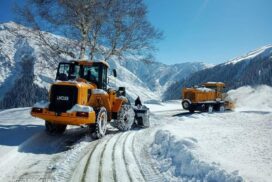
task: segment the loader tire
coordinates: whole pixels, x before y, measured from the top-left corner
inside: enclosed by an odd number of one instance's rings
[[[92,137],[96,139],[99,139],[105,136],[106,135],[107,127],[107,109],[106,111],[105,107],[102,107],[96,110],[96,121],[94,129],[94,132],[92,133]]]
[[[219,110],[219,112],[225,112],[225,106],[224,105],[220,105]]]
[[[53,135],[61,134],[65,132],[67,125],[59,124],[55,124],[51,122],[47,121],[45,121],[45,130],[48,134]]]
[[[121,108],[117,115],[117,119],[115,120],[114,121],[114,126],[120,130],[121,131],[126,131],[130,130],[134,122],[134,118],[135,114],[133,109],[131,105],[127,104],[123,104]]]

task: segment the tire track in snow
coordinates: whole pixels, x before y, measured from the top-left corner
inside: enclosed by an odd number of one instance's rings
[[[137,146],[137,136],[143,134],[143,132],[129,131],[113,135],[109,135],[99,141],[91,147],[91,150],[79,165],[85,166],[79,171],[81,181],[106,181],[128,181],[132,182],[137,181],[163,181],[159,174],[156,171],[158,170],[153,169],[151,165],[151,161],[147,159],[146,153],[144,152],[142,147],[147,147],[141,145]],[[80,166],[77,167],[80,169]]]
[[[105,162],[109,162],[110,161],[105,161],[108,149],[110,153],[110,155],[108,156],[112,157],[112,153],[114,153],[113,149],[119,140],[124,134],[117,134],[119,135],[108,136],[105,138],[98,140],[96,144],[91,148],[93,149],[90,153],[86,154],[88,155],[88,159],[86,161],[84,165],[84,169],[81,176],[81,180],[80,181],[84,182],[90,180],[89,176],[92,176],[92,181],[106,181],[108,180],[104,180],[105,176],[104,173],[106,173],[104,168],[106,168]],[[106,177],[111,176],[111,174],[107,174]],[[112,175],[114,179],[114,174],[112,174]],[[113,159],[109,160],[112,161]],[[112,166],[112,164],[109,165]]]
[[[136,134],[134,134],[132,142],[132,151],[134,159],[135,160],[139,170],[145,182],[146,181],[147,181],[146,177],[142,169],[142,167],[136,155],[135,148],[135,142]]]
[[[115,164],[116,159],[115,154],[116,156],[116,147],[121,137],[122,136],[125,134],[120,134],[115,142],[113,146],[113,148],[112,157],[111,155],[112,159],[113,163],[112,161],[113,176],[114,181],[117,182],[116,166],[116,162]]]
[[[149,164],[147,165],[143,165],[143,172],[145,176],[146,180],[147,181],[151,182],[155,182],[162,181],[160,182],[166,181],[162,175],[161,177],[161,175],[157,169],[155,169],[155,168],[152,164],[151,160],[146,158],[147,155],[149,155],[147,151],[145,152],[141,152],[140,156],[141,156],[145,155],[146,156],[141,158],[145,158],[146,161],[145,162]]]
[[[128,160],[125,154],[126,143],[129,137],[132,133],[133,132],[129,132],[129,134],[127,134],[125,140],[124,138],[122,149],[122,153],[124,161],[125,167],[126,167],[126,171],[128,175],[130,181],[132,182],[133,181],[132,176],[131,174],[128,166],[129,164]]]
[[[103,147],[100,157],[99,166],[98,177],[98,181],[101,182],[102,180],[102,174],[103,160],[104,155],[105,151],[106,148],[108,144],[112,138],[103,146]]]
[[[114,152],[113,147],[114,149],[114,145],[118,142],[119,138],[124,134],[117,134],[119,135],[114,135],[107,141],[106,145],[104,145],[103,151],[102,151],[100,159],[99,166],[98,180],[99,182],[104,181],[108,182],[106,181],[113,180],[114,178],[114,172],[108,168],[106,167],[108,166],[112,166],[113,164],[113,160],[112,155]],[[111,179],[108,179],[106,178],[110,178]],[[108,159],[110,160],[107,160]],[[108,165],[105,165],[106,164]]]
[[[149,148],[148,144],[146,144],[142,145],[142,147],[140,151],[137,151],[136,143],[139,140],[136,140],[136,136],[137,137],[136,135],[133,141],[133,147],[135,154],[138,158],[136,156],[136,162],[139,157],[141,159],[143,160],[139,161],[138,159],[139,166],[139,167],[142,171],[145,181],[155,182],[162,181],[166,181],[164,178],[157,169],[156,170],[151,159],[152,158],[150,155],[150,154],[147,149]],[[140,133],[145,133],[146,130]],[[136,152],[139,154],[137,156],[136,153]]]
[[[99,142],[95,142],[97,143],[93,146],[93,148],[90,153],[85,165],[82,176],[80,181],[82,182],[85,181],[86,176],[88,168],[88,166],[95,150],[96,150],[96,146],[100,143]]]

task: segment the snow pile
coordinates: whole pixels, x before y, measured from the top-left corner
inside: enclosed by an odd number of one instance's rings
[[[215,90],[213,89],[208,88],[204,87],[200,87],[195,89],[202,92],[215,92]]]
[[[40,108],[48,108],[49,104],[49,102],[42,100],[42,101],[35,103],[33,107]]]
[[[225,84],[222,82],[207,82],[207,84]]]
[[[267,85],[263,85],[255,87],[247,86],[241,87],[235,90],[232,90],[228,92],[228,96],[231,100],[235,102],[235,106],[237,110],[256,110],[271,111],[272,109],[272,87],[266,86]]]
[[[210,164],[201,161],[194,155],[192,151],[197,147],[196,142],[192,139],[184,139],[178,140],[168,131],[159,130],[155,135],[155,139],[151,147],[151,153],[158,162],[160,172],[163,173],[166,178],[167,181],[173,181],[172,177],[175,176],[177,181],[222,181],[220,182],[229,181],[227,182],[236,181],[243,181],[242,177],[238,176],[238,170],[228,174],[225,170],[221,169],[219,165],[214,163]]]
[[[88,106],[86,106],[77,104],[75,105],[74,105],[71,109],[67,111],[67,113],[78,112],[89,112],[87,113],[94,111],[92,107]]]

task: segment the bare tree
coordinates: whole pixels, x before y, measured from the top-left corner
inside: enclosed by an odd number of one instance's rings
[[[155,50],[154,45],[155,41],[162,37],[162,33],[154,28],[147,19],[147,10],[146,6],[142,0],[27,0],[23,6],[17,5],[15,9],[18,15],[20,22],[31,28],[32,32],[35,32],[41,45],[49,49],[57,54],[64,54],[81,59],[87,56],[92,60],[102,60],[107,61],[114,56],[121,58],[130,55],[138,55],[144,58],[149,57],[151,52]],[[48,39],[45,32],[57,33],[73,40],[66,46],[60,46],[57,40]]]

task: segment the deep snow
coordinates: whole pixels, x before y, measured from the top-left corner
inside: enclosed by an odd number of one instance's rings
[[[180,107],[180,112],[172,113],[172,117],[160,115],[160,122],[161,126],[157,126],[157,132],[151,145],[151,152],[159,169],[169,181],[194,181],[198,180],[205,181],[241,181],[241,179],[248,181],[271,181],[272,177],[272,109],[271,104],[272,88],[267,86],[259,86],[255,88],[249,87],[242,87],[236,90],[233,90],[228,93],[231,98],[236,101],[236,108],[234,112],[216,113],[211,114],[205,113],[199,113],[191,114],[182,112],[181,105],[177,103],[176,107]],[[150,104],[151,110],[157,111],[160,106],[154,105],[154,109]]]
[[[236,108],[234,112],[218,113],[199,113],[191,114],[183,110],[180,101],[159,102],[154,100],[147,101],[151,111],[151,127],[147,129],[135,130],[123,133],[109,126],[108,136],[100,140],[93,141],[86,128],[74,127],[69,127],[63,136],[49,136],[44,131],[44,121],[33,118],[29,115],[30,108],[11,109],[0,112],[0,159],[1,181],[32,180],[72,181],[81,180],[102,179],[108,181],[120,180],[125,181],[132,179],[136,181],[217,181],[262,181],[269,182],[272,178],[272,127],[271,88],[266,86],[260,86],[255,88],[249,87],[243,87],[229,92],[230,97],[236,101]]]

